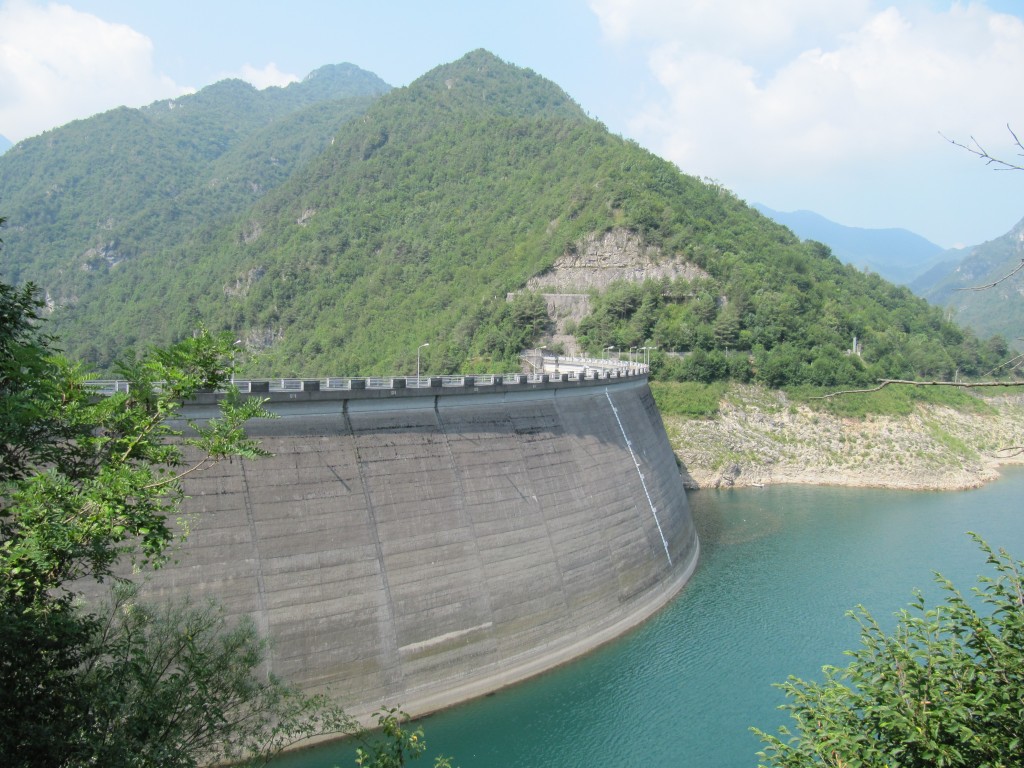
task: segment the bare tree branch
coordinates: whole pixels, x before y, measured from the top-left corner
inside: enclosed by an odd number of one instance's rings
[[[1024,268],[1024,258],[1022,258],[1021,263],[1015,267],[1012,271],[991,283],[979,286],[966,287],[962,288],[957,288],[958,291],[980,291],[989,289],[1008,279],[1016,274]]]
[[[1019,161],[1010,161],[992,156],[972,135],[967,144],[949,138],[940,132],[940,136],[950,143],[967,151],[985,161],[986,165],[992,165],[997,170],[1024,170],[1024,165]],[[1006,275],[986,285],[955,289],[961,291],[982,291],[993,287],[1015,275],[1024,268],[1024,258],[1016,268]],[[1013,139],[1013,143],[1018,149],[1018,157],[1024,158],[1024,144],[1021,139],[1008,123],[1007,129]]]
[[[1017,367],[1024,358],[1024,354],[1020,354],[991,369],[981,376],[980,378],[985,379],[993,374],[1002,368],[1013,367]]]
[[[993,453],[993,457],[999,459],[1007,459],[1017,457],[1024,453],[1024,447],[1020,446],[1012,446],[998,449]]]
[[[823,400],[842,395],[876,392],[890,385],[901,384],[921,387],[926,386],[940,386],[964,388],[995,387],[1017,387],[1024,386],[1024,381],[993,381],[971,382],[949,381],[926,381],[891,379],[883,379],[877,386],[863,389],[843,390],[809,398],[813,400]]]
[[[940,132],[940,136],[950,143],[967,151],[981,159],[988,165],[994,166],[994,170],[1024,170],[1024,164],[1020,161],[1009,161],[991,155],[972,135],[968,144],[951,139]],[[1019,149],[1018,156],[1024,158],[1024,144],[1008,123],[1007,129],[1012,137],[1014,145]]]

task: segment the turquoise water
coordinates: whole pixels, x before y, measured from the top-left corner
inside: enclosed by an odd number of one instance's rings
[[[773,731],[785,718],[776,708],[784,699],[772,685],[791,674],[814,678],[823,664],[844,664],[843,650],[857,645],[856,625],[844,613],[860,602],[891,626],[892,613],[907,604],[915,587],[938,600],[931,573],[938,569],[966,592],[985,568],[983,556],[965,534],[969,529],[1024,560],[1024,471],[1016,469],[997,482],[975,491],[936,493],[786,486],[728,491],[699,491],[689,496],[702,541],[702,562],[690,583],[672,604],[633,633],[578,661],[520,685],[422,720],[431,752],[452,755],[461,768],[577,768],[643,766],[754,768],[759,741],[747,730],[752,724]],[[346,748],[328,747],[289,757],[275,768],[316,768],[353,764]],[[427,768],[432,758],[417,762]]]

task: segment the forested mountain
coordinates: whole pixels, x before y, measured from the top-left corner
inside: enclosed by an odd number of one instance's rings
[[[985,243],[958,251],[947,253],[947,257],[956,254],[957,259],[937,266],[910,284],[913,291],[934,304],[952,309],[956,320],[984,335],[1002,334],[1019,348],[1024,330],[1024,293],[1021,288],[1024,275],[1017,273],[1008,279],[1001,279],[1016,271],[1024,260],[1024,219],[1004,235]],[[969,289],[992,285],[984,290],[969,290]]]
[[[942,247],[911,231],[900,228],[865,228],[842,225],[811,211],[780,212],[755,203],[756,210],[789,228],[802,239],[812,239],[826,244],[842,262],[875,272],[885,279],[898,284],[907,284],[944,260],[945,251]]]
[[[357,119],[342,121],[322,102],[273,122],[216,154],[225,141],[214,120],[209,139],[196,132],[183,142],[156,130],[171,109],[121,110],[40,136],[37,160],[18,171],[34,183],[9,216],[3,278],[37,279],[55,300],[51,323],[71,354],[101,367],[131,348],[181,337],[198,323],[235,332],[252,354],[251,373],[266,375],[363,375],[412,372],[422,343],[424,373],[518,368],[518,352],[553,331],[546,299],[526,286],[531,278],[553,278],[565,264],[606,274],[656,274],[627,266],[605,271],[606,259],[638,258],[663,270],[647,282],[602,282],[586,299],[591,311],[571,328],[581,348],[596,354],[606,347],[660,346],[656,359],[660,376],[709,380],[729,376],[772,384],[859,382],[882,376],[941,376],[985,370],[1006,351],[1001,341],[981,343],[906,290],[842,264],[820,243],[804,243],[724,190],[688,175],[589,118],[556,84],[477,50],[373,101]],[[139,161],[116,138],[144,126],[168,145],[167,163],[133,175],[121,169]],[[70,176],[47,162],[44,149],[86,134],[93,139],[79,144],[95,160]],[[242,113],[243,85],[225,82],[200,93],[213,103],[225,97]],[[92,212],[79,218],[88,232],[50,227],[72,201]],[[599,254],[595,242],[632,242],[636,254]],[[129,195],[111,188],[111,176],[136,183]],[[0,184],[11,184],[8,157],[0,158]],[[103,236],[108,220],[118,223],[117,238]]]
[[[163,255],[194,234],[251,205],[326,147],[338,126],[364,112],[373,99],[391,88],[377,77],[349,64],[320,68],[301,82],[260,91],[239,80],[222,81],[189,96],[157,102],[142,109],[121,108],[70,124],[19,143],[0,158],[0,214],[8,219],[2,275],[6,281],[37,281],[55,305],[64,306],[90,301],[94,292],[103,290],[113,267],[139,258]]]

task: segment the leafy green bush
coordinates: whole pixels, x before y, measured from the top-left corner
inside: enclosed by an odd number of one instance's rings
[[[711,418],[718,413],[721,400],[728,386],[722,382],[707,384],[692,382],[675,382],[651,381],[650,387],[659,411],[663,414],[681,416],[692,418]]]
[[[767,747],[759,755],[764,765],[780,768],[809,768],[817,766],[899,766],[903,768],[971,768],[1021,765],[1024,760],[1024,612],[1021,608],[1024,565],[1001,550],[997,552],[972,533],[995,575],[980,576],[973,595],[964,597],[947,579],[935,576],[946,595],[940,606],[928,607],[919,592],[907,609],[898,612],[896,629],[887,633],[862,605],[850,614],[859,624],[861,647],[848,653],[853,659],[846,668],[824,667],[822,683],[792,677],[779,686],[786,694],[793,725],[773,735],[754,729]]]
[[[0,765],[18,768],[85,765],[190,768],[276,752],[296,738],[350,727],[346,716],[322,697],[307,697],[265,675],[263,646],[251,624],[228,627],[217,612],[185,605],[163,611],[137,604],[132,593],[120,592],[109,612],[100,616],[76,600],[85,580],[123,582],[115,569],[121,560],[141,566],[163,564],[179,534],[171,521],[179,515],[185,475],[224,460],[268,455],[243,429],[247,419],[272,417],[258,398],[227,397],[222,403],[221,416],[182,432],[181,404],[201,390],[230,387],[237,348],[230,338],[203,333],[123,366],[130,390],[102,398],[85,384],[83,369],[53,355],[54,340],[40,329],[44,304],[31,284],[18,291],[0,282],[0,531]]]

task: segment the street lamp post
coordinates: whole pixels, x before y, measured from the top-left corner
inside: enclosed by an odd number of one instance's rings
[[[417,349],[417,360],[416,383],[418,388],[420,384],[420,350],[424,348],[429,346],[429,343],[425,343],[420,345]]]
[[[644,351],[644,363],[649,366],[650,362],[650,352],[658,348],[657,346],[651,346],[649,345],[642,348]]]

